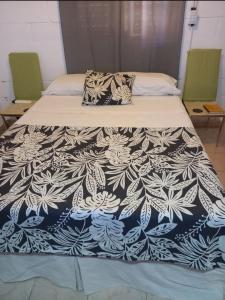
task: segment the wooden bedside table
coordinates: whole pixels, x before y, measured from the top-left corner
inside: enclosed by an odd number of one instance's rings
[[[220,125],[218,131],[216,145],[218,145],[219,140],[222,129],[225,122],[225,111],[224,111],[220,113],[209,113],[204,107],[205,104],[210,103],[214,103],[212,102],[194,102],[189,101],[191,102],[183,102],[190,117],[207,117],[208,119],[207,123],[207,127],[208,127],[210,118],[220,118],[222,119],[220,123]],[[200,112],[193,111],[196,109],[200,109],[202,111]]]
[[[34,104],[32,103],[15,103],[10,105],[4,109],[2,110],[0,110],[0,114],[2,117],[4,124],[6,127],[7,128],[9,127],[7,122],[5,118],[6,117],[20,117]]]

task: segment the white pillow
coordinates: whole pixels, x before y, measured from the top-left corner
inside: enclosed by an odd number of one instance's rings
[[[136,96],[139,95],[157,95],[161,96],[166,95],[179,95],[181,94],[180,90],[176,88],[177,80],[170,76],[162,73],[132,72],[120,72],[118,73],[135,74],[136,77],[134,81],[132,91],[132,95]],[[66,95],[64,96],[73,95],[83,95],[84,90],[85,74],[67,74],[59,77],[52,82],[46,90],[42,92],[42,95]]]
[[[162,73],[132,72],[120,72],[129,74],[131,73],[136,75],[132,90],[132,95],[138,96],[139,95],[150,95],[152,96],[157,95],[161,96],[166,95],[180,95],[181,91],[178,89],[176,87],[177,80],[170,76]]]
[[[68,96],[73,95],[82,95],[84,90],[84,88],[85,74],[67,74],[59,77],[52,82],[45,91],[42,92],[42,95],[64,95]]]

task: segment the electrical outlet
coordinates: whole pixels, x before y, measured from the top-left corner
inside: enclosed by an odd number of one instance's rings
[[[198,22],[198,17],[199,19],[197,11],[197,7],[191,7],[190,17],[189,20],[188,24],[191,28],[192,27],[196,26]]]

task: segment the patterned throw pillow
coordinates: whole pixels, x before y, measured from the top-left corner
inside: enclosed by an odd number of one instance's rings
[[[114,105],[127,104],[131,103],[132,90],[132,86],[136,75],[130,74],[121,74],[117,73],[113,74],[109,73],[98,72],[91,70],[87,70],[84,87],[84,95],[82,104],[87,105]]]

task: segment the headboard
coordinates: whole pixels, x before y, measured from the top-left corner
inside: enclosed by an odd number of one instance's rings
[[[185,1],[59,1],[59,5],[63,39],[65,56],[68,73],[83,73],[88,69],[94,69],[100,71],[108,71],[112,72],[123,71],[158,72],[166,73],[177,78],[178,74],[183,26]]]

